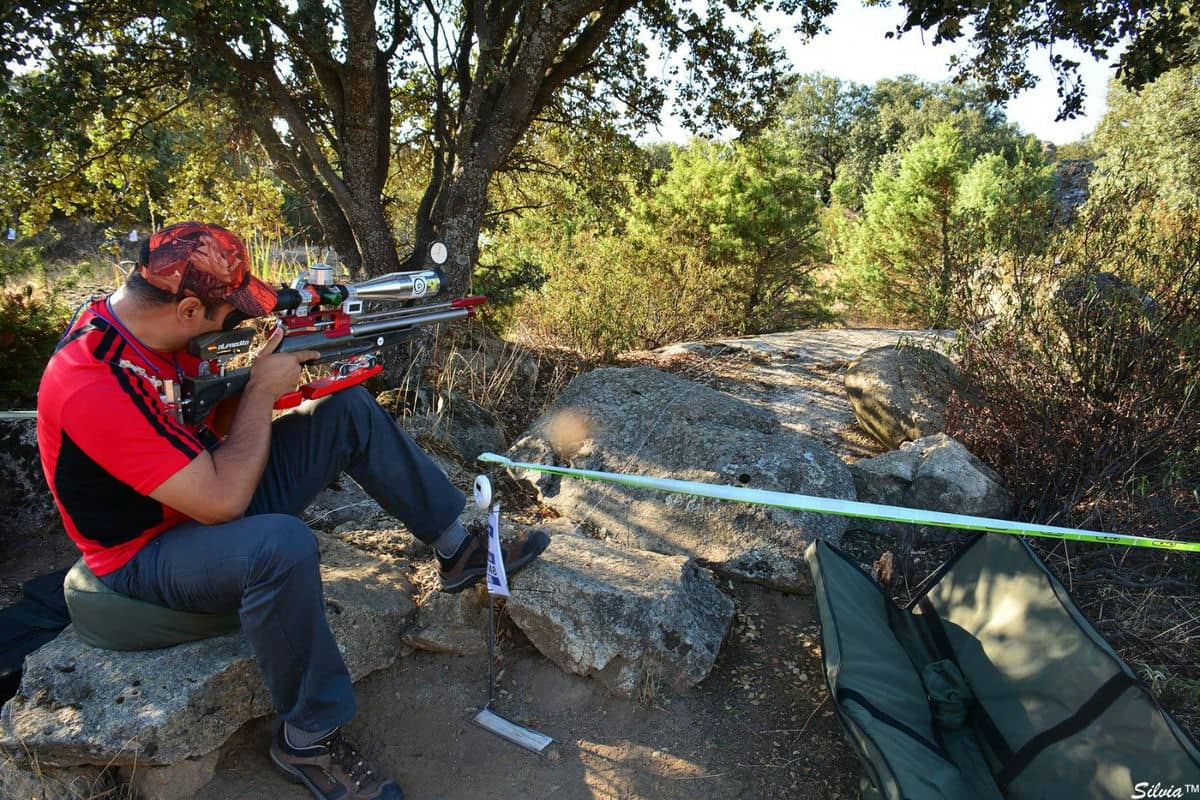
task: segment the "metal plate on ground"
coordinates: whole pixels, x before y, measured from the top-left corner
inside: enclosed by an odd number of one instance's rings
[[[536,753],[541,753],[547,746],[553,742],[552,738],[534,730],[518,725],[496,714],[489,709],[485,708],[478,713],[473,719],[476,724],[526,749]]]

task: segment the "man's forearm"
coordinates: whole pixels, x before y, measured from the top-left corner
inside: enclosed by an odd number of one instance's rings
[[[275,399],[269,392],[259,390],[249,384],[233,417],[228,437],[213,454],[214,468],[221,486],[229,491],[224,500],[234,512],[233,517],[239,516],[248,506],[264,471],[270,448],[272,412]]]

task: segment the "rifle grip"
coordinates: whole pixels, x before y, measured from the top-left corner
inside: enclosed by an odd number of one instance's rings
[[[294,408],[300,404],[306,398],[301,390],[295,390],[279,396],[272,407],[276,410],[284,410]]]
[[[382,365],[378,365],[357,369],[345,376],[331,376],[303,385],[298,389],[280,396],[276,401],[274,407],[277,411],[293,408],[308,399],[316,399],[362,383],[382,371]]]

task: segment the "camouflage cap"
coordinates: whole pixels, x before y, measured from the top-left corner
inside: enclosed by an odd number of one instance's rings
[[[168,226],[150,236],[143,245],[139,266],[142,276],[153,286],[173,293],[179,298],[191,296],[203,299],[224,299],[248,316],[260,316],[273,310],[276,302],[276,290],[251,274],[247,248],[238,236],[218,225],[195,222],[182,222]]]

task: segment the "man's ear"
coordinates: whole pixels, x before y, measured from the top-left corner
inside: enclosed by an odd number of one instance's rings
[[[186,326],[192,326],[205,319],[205,309],[203,304],[198,298],[192,297],[185,297],[176,304],[176,315],[179,322]]]

